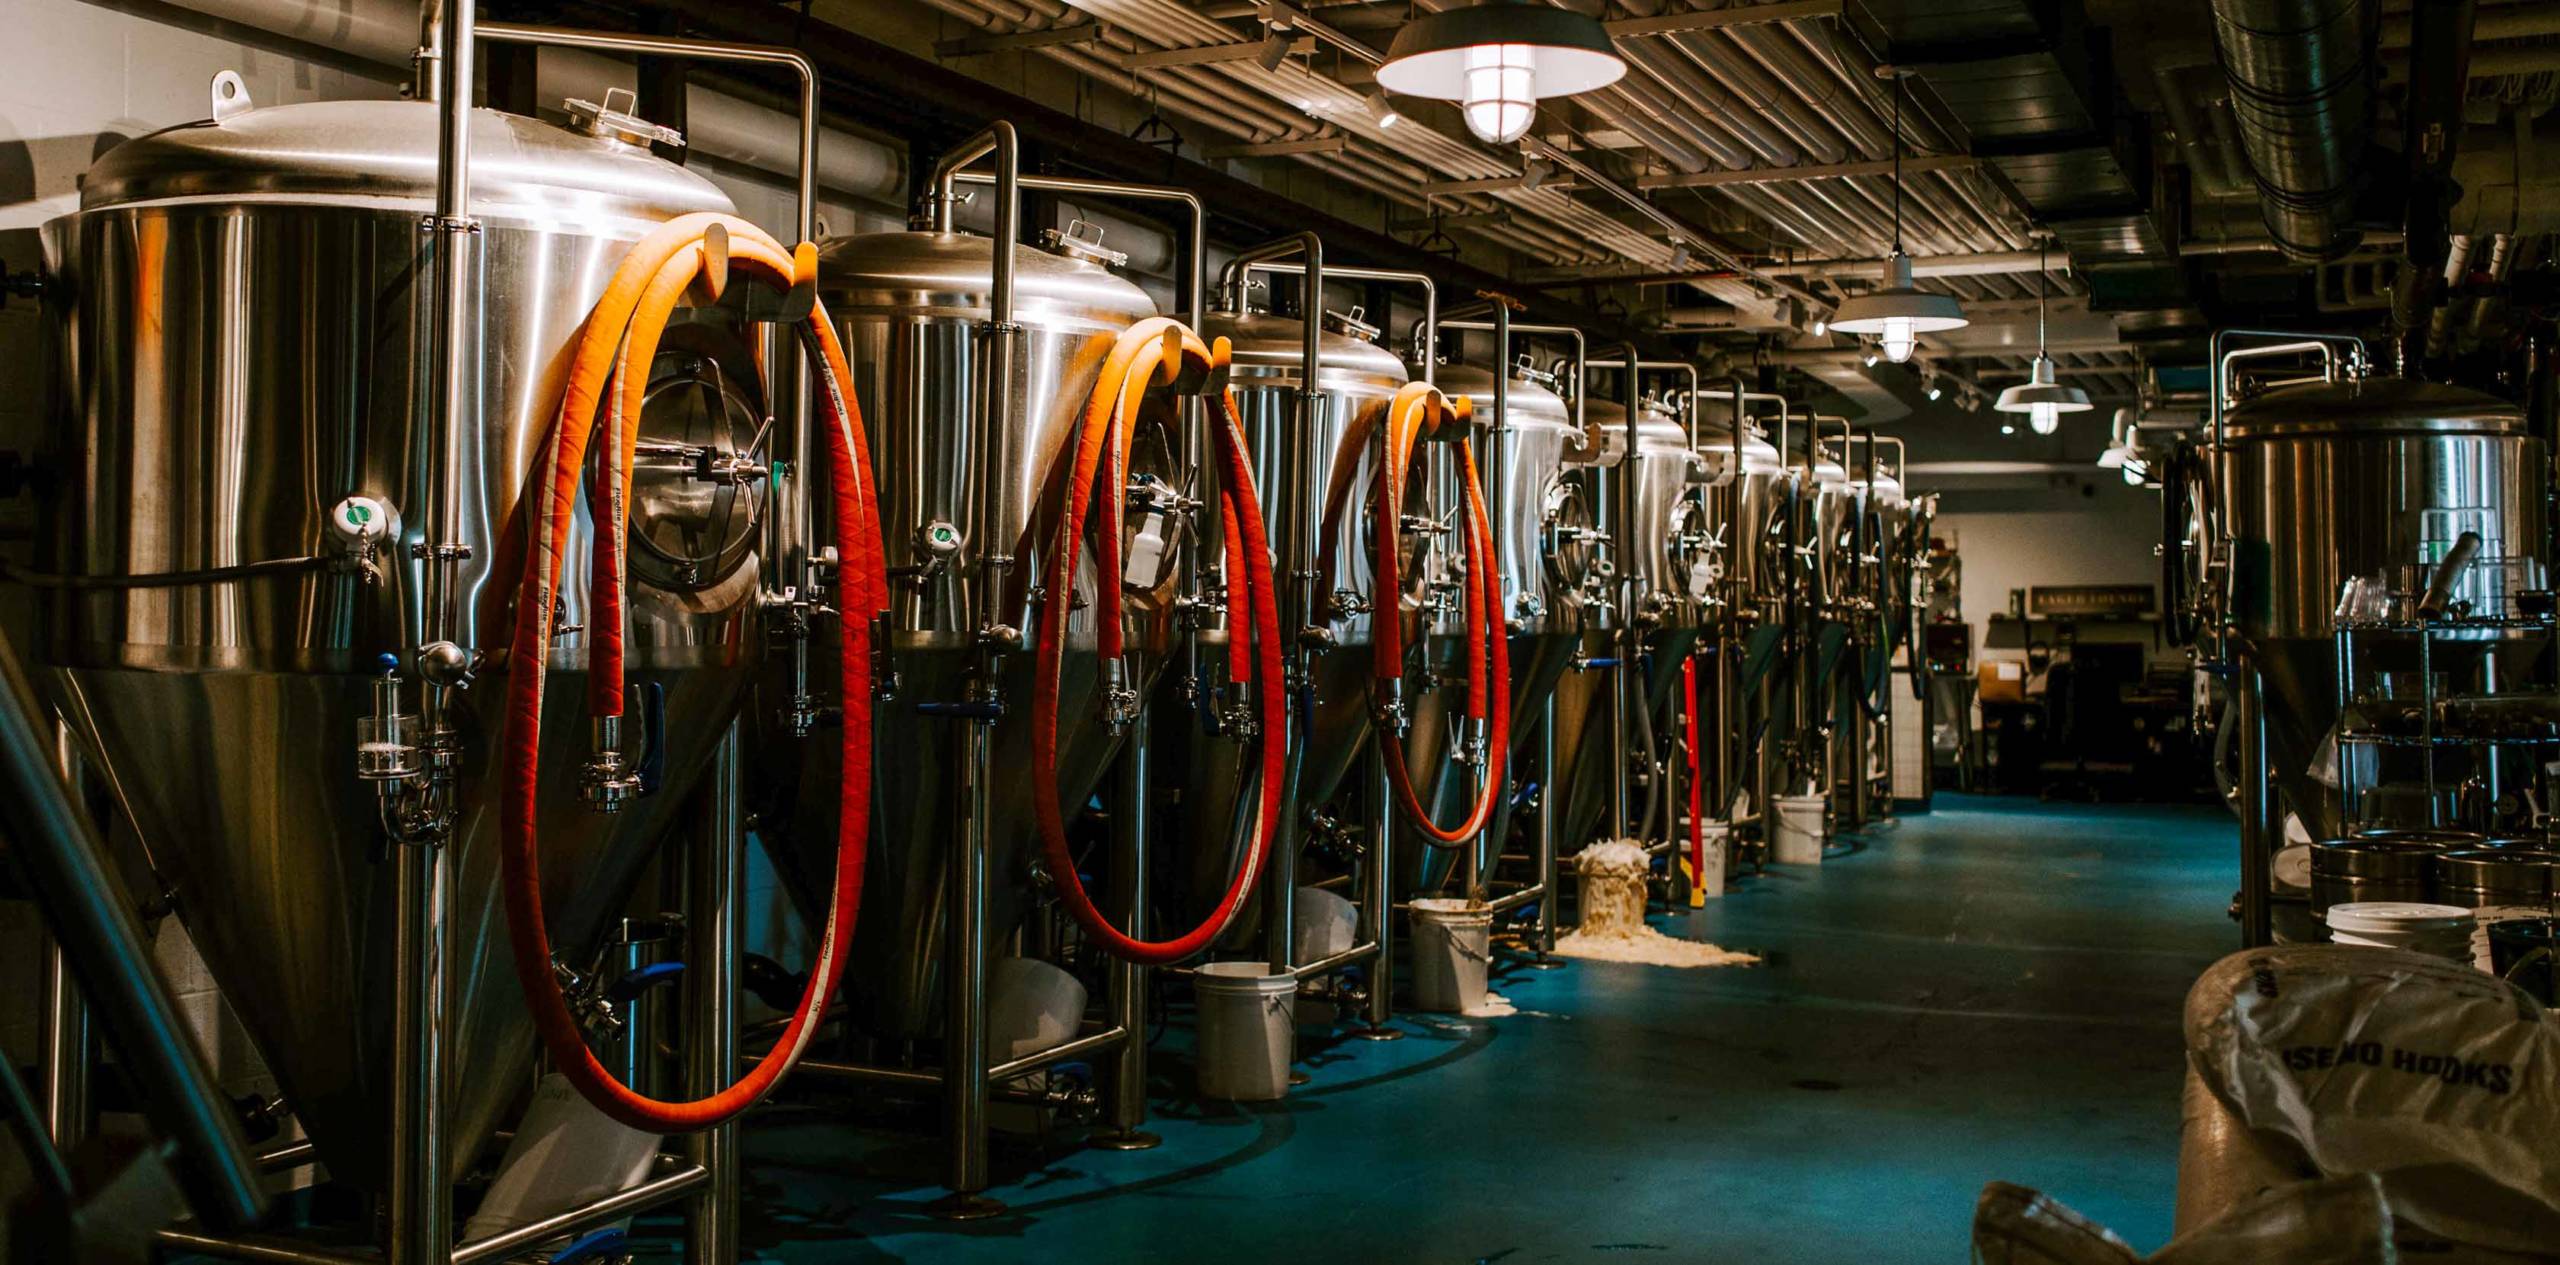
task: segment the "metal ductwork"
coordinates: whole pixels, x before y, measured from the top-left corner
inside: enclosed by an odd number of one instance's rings
[[[2336,258],[2357,245],[2350,215],[2370,126],[2378,24],[2375,0],[2213,0],[2217,48],[2229,85],[2241,142],[2257,185],[2268,230],[2288,259],[2308,263]]]

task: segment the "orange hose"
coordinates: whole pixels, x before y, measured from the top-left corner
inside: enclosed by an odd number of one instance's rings
[[[1220,470],[1220,504],[1229,574],[1231,673],[1238,684],[1255,686],[1260,716],[1258,793],[1254,832],[1225,893],[1209,917],[1178,937],[1143,941],[1111,923],[1086,892],[1067,839],[1058,786],[1058,726],[1069,615],[1090,513],[1099,509],[1093,528],[1097,573],[1097,650],[1106,661],[1123,653],[1120,543],[1129,457],[1140,407],[1148,391],[1171,385],[1184,371],[1221,368],[1230,354],[1227,339],[1206,347],[1194,332],[1167,318],[1149,318],[1121,334],[1082,413],[1039,610],[1033,702],[1035,815],[1048,864],[1069,915],[1106,951],[1127,961],[1165,966],[1207,950],[1231,926],[1257,881],[1279,823],[1284,786],[1287,713],[1276,596],[1267,535],[1251,476],[1246,442],[1233,397],[1222,392],[1211,400],[1211,433]]]
[[[1468,718],[1489,723],[1486,761],[1481,784],[1468,812],[1458,825],[1446,828],[1433,819],[1417,791],[1400,742],[1382,727],[1377,735],[1397,801],[1405,817],[1432,843],[1458,846],[1484,830],[1503,791],[1511,722],[1507,631],[1502,617],[1501,586],[1492,527],[1471,445],[1456,440],[1464,487]],[[1416,444],[1443,427],[1465,427],[1472,423],[1471,398],[1449,399],[1428,383],[1409,383],[1386,404],[1363,413],[1347,434],[1328,492],[1328,523],[1338,523],[1357,455],[1371,432],[1384,425],[1380,460],[1372,489],[1374,568],[1372,612],[1373,686],[1399,680],[1404,670],[1399,546],[1405,484],[1413,468]],[[1326,539],[1337,539],[1329,525]]]
[[[813,308],[799,334],[804,351],[818,364],[814,396],[827,431],[840,568],[839,648],[843,671],[842,794],[836,881],[817,957],[801,998],[778,1043],[742,1079],[707,1097],[680,1103],[649,1098],[621,1083],[591,1052],[560,988],[544,916],[536,817],[544,678],[563,557],[600,408],[608,407],[605,498],[595,506],[598,565],[591,576],[593,616],[590,708],[597,717],[621,714],[624,688],[622,539],[627,531],[625,490],[636,458],[639,410],[659,335],[704,262],[704,236],[715,223],[727,231],[733,263],[788,287],[814,267],[813,251],[790,252],[753,225],[725,214],[699,213],[670,220],[631,248],[583,326],[555,427],[545,446],[527,504],[527,545],[512,637],[502,738],[501,849],[503,894],[516,973],[546,1051],[568,1080],[605,1115],[633,1128],[663,1133],[708,1129],[734,1118],[758,1102],[804,1054],[841,979],[860,900],[870,804],[872,690],[869,629],[886,607],[887,582],[867,438],[849,388],[850,370],[822,305]]]

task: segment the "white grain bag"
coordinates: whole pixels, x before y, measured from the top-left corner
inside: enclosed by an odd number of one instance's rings
[[[2307,1169],[2328,1177],[2371,1171],[2380,1177],[2402,1243],[2541,1254],[2560,1239],[2560,1101],[2560,1034],[2524,991],[2465,966],[2400,950],[2330,945],[2298,945],[2243,951],[2210,967],[2191,992],[2185,1013],[2190,1060],[2205,1084],[2272,1152],[2293,1152]]]

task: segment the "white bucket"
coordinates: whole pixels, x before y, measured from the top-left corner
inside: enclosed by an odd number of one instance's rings
[[[1000,1062],[1054,1048],[1074,1038],[1080,1029],[1089,994],[1082,982],[1054,964],[1034,959],[1009,957],[990,962],[988,982],[987,1038],[990,1059]],[[1010,1133],[1037,1133],[1047,1121],[1046,1109],[1025,1103],[999,1101],[991,1104],[987,1118],[993,1128]],[[1011,1084],[1044,1089],[1052,1072],[1043,1068],[1017,1077]]]
[[[1215,962],[1202,965],[1193,977],[1198,1007],[1198,1089],[1203,1098],[1227,1101],[1273,1101],[1287,1094],[1294,1043],[1293,1013],[1298,981],[1291,975],[1272,975],[1265,962]]]
[[[661,1138],[621,1125],[596,1109],[558,1072],[541,1076],[529,1106],[477,1211],[468,1221],[464,1235],[471,1239],[489,1238],[585,1205],[644,1183],[656,1159]]]
[[[1827,797],[1820,795],[1777,797],[1774,802],[1777,810],[1772,859],[1781,865],[1818,865],[1822,862],[1827,830],[1826,823]]]
[[[1701,855],[1691,890],[1694,905],[1706,899],[1719,898],[1725,894],[1731,829],[1730,824],[1722,822],[1707,822],[1700,827],[1701,845],[1699,851]]]
[[[1313,887],[1298,887],[1295,893],[1293,907],[1292,962],[1301,965],[1316,962],[1351,949],[1355,943],[1357,908],[1354,903],[1332,891]]]
[[[1413,1000],[1417,1011],[1458,1014],[1482,1006],[1487,990],[1492,912],[1485,906],[1458,899],[1430,898],[1413,901]]]
[[[2476,920],[2473,911],[2458,906],[2402,902],[2355,902],[2332,905],[2325,914],[2334,943],[2407,950],[2469,965],[2472,959],[2471,938]]]

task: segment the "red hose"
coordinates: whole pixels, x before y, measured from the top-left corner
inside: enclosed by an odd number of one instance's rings
[[[1445,846],[1466,843],[1484,830],[1504,789],[1511,720],[1508,650],[1493,532],[1471,446],[1461,439],[1454,446],[1460,457],[1465,498],[1466,598],[1468,718],[1489,723],[1486,763],[1479,791],[1465,819],[1453,828],[1435,822],[1417,792],[1400,742],[1383,730],[1377,735],[1397,801],[1406,817],[1429,839]],[[1428,383],[1410,383],[1385,407],[1383,455],[1372,489],[1375,596],[1372,603],[1373,686],[1399,680],[1404,669],[1400,560],[1404,489],[1413,465],[1416,442],[1444,426],[1466,427],[1472,420],[1472,401],[1466,396],[1452,401]],[[1367,428],[1356,424],[1343,449],[1346,461],[1356,452]],[[1336,494],[1347,484],[1347,468],[1337,465]],[[1363,418],[1373,428],[1380,417],[1375,411]]]
[[[1067,911],[1105,951],[1130,962],[1166,966],[1207,950],[1230,927],[1258,878],[1278,826],[1284,782],[1287,713],[1276,597],[1267,533],[1252,482],[1246,442],[1233,397],[1222,392],[1211,399],[1212,431],[1220,472],[1220,507],[1232,597],[1229,670],[1237,684],[1254,685],[1260,715],[1258,804],[1254,833],[1228,888],[1212,913],[1189,932],[1167,940],[1143,941],[1114,926],[1089,898],[1069,847],[1058,787],[1058,731],[1068,619],[1090,514],[1097,574],[1097,651],[1105,662],[1123,653],[1120,540],[1134,421],[1148,390],[1168,386],[1185,371],[1224,367],[1230,354],[1227,339],[1207,347],[1194,332],[1167,318],[1149,318],[1122,333],[1082,414],[1040,604],[1032,709],[1034,732],[1033,802],[1048,865]]]
[[[1690,834],[1693,881],[1703,885],[1706,860],[1704,820],[1702,809],[1701,764],[1702,733],[1700,724],[1697,658],[1692,655],[1684,657],[1682,662],[1688,790],[1687,805],[1690,817]]]
[[[680,298],[704,267],[704,235],[715,223],[727,231],[732,263],[786,286],[814,271],[815,253],[805,245],[795,254],[743,219],[701,212],[671,220],[631,248],[582,329],[558,417],[537,467],[538,482],[528,497],[524,576],[515,611],[504,715],[500,812],[503,897],[516,973],[543,1045],[564,1076],[605,1115],[632,1128],[661,1133],[697,1131],[722,1124],[753,1106],[792,1068],[817,1033],[827,1001],[839,985],[860,900],[871,794],[871,622],[886,608],[887,584],[867,438],[848,385],[851,372],[822,305],[812,309],[799,337],[817,366],[815,394],[827,431],[841,581],[842,791],[836,881],[817,961],[780,1041],[743,1078],[713,1095],[684,1103],[652,1099],[623,1085],[589,1050],[557,980],[544,916],[536,817],[545,673],[563,559],[588,450],[601,421],[609,447],[598,480],[596,564],[592,573],[591,709],[596,716],[620,715],[623,703],[623,581],[620,544],[627,529],[624,497],[636,457],[637,423],[659,337]]]

